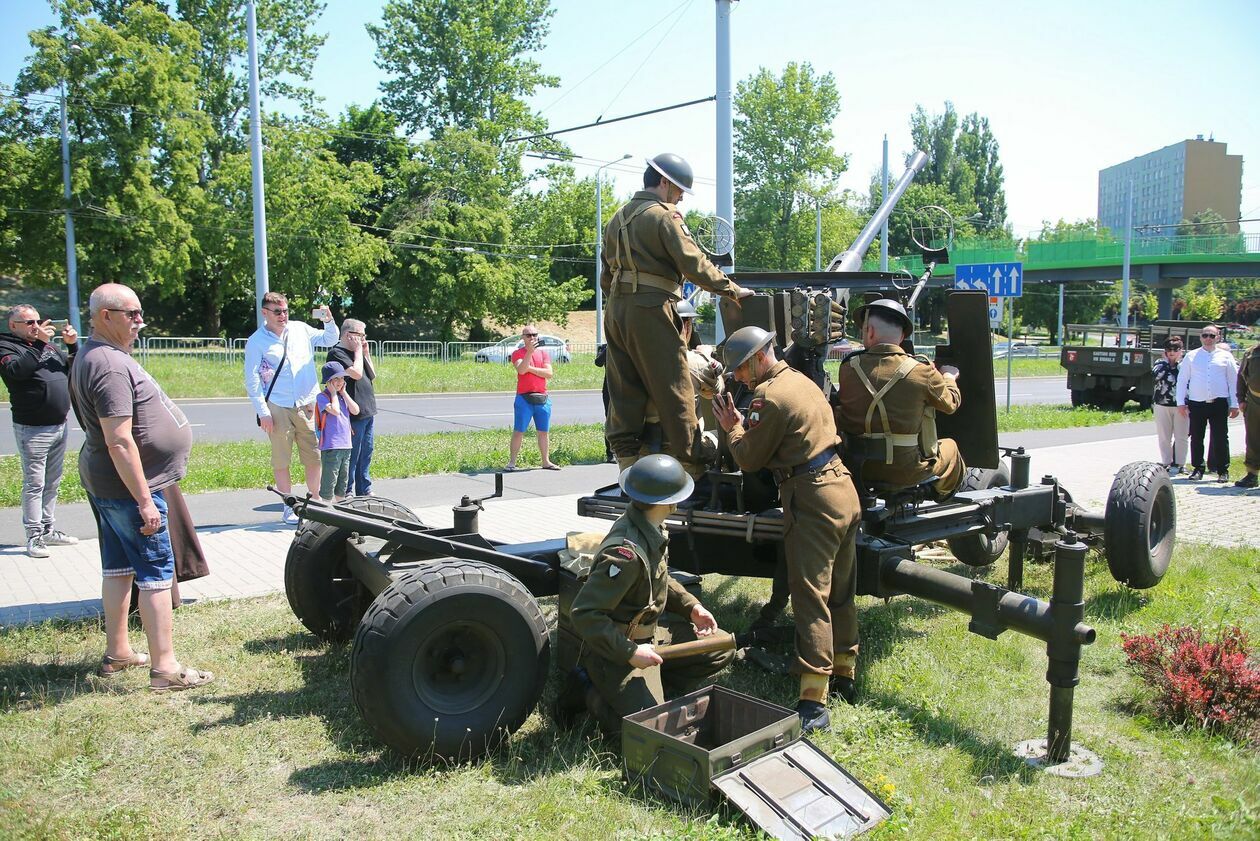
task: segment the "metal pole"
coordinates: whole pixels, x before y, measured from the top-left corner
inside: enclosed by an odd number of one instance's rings
[[[263,297],[269,290],[262,147],[262,130],[260,109],[255,6],[254,0],[248,0],[247,11],[247,24],[251,134],[250,139],[253,203],[256,305],[257,326],[264,326],[261,310]]]
[[[1064,315],[1065,283],[1060,283],[1058,291],[1058,312],[1057,331],[1056,335],[1060,348],[1065,344],[1064,337]]]
[[[1130,261],[1132,226],[1133,192],[1133,181],[1130,180],[1127,200],[1125,242],[1122,271],[1122,297],[1121,310],[1119,318],[1119,324],[1123,329],[1128,327],[1130,292]],[[1124,344],[1122,336],[1120,344]]]
[[[889,232],[887,219],[885,219],[881,228],[880,265],[880,272],[888,272],[888,240]],[[881,199],[886,199],[889,187],[889,163],[887,134],[883,140],[882,188]]]
[[[72,196],[69,148],[66,84],[62,78],[60,93],[60,132],[62,160],[63,192],[65,207],[65,242],[67,267],[69,320],[77,332],[81,332],[78,286],[77,261],[73,215],[71,211],[71,200]]]
[[[1006,411],[1009,415],[1011,404],[1012,360],[1013,356],[1014,338],[1014,298],[1008,299],[1008,337],[1007,368]]]
[[[821,198],[816,198],[816,225],[815,248],[815,272],[821,272],[821,237],[822,231],[821,208]]]
[[[733,201],[733,154],[732,135],[733,131],[731,73],[730,24],[732,0],[716,0],[716,121],[717,215],[735,225],[735,211]],[[716,341],[720,342],[726,337],[719,308],[716,319]],[[733,249],[731,253],[733,269],[734,253]]]
[[[595,335],[596,346],[603,343],[603,296],[600,278],[602,267],[602,240],[603,236],[602,213],[602,188],[601,173],[608,166],[631,157],[630,153],[626,153],[621,158],[606,162],[597,168],[595,173],[596,181],[597,216],[595,251],[595,282],[596,302]]]

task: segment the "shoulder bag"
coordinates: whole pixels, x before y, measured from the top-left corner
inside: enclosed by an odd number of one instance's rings
[[[282,337],[284,348],[281,360],[272,378],[265,395],[264,402],[267,403],[274,388],[279,375],[287,359],[287,329]],[[261,420],[260,416],[256,415],[256,425],[261,426]]]

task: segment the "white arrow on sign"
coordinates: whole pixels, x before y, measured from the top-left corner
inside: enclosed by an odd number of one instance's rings
[[[993,274],[993,284],[990,288],[994,294],[998,294],[1003,291],[1003,286],[1002,282],[1003,274],[1000,266],[995,266]]]

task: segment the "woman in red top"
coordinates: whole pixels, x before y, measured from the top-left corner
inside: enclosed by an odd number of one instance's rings
[[[549,456],[549,431],[552,405],[546,391],[546,383],[554,374],[548,353],[538,347],[539,335],[535,326],[529,323],[522,331],[523,346],[512,353],[510,360],[517,372],[518,378],[514,408],[514,420],[507,471],[514,471],[524,435],[532,421],[536,428],[543,469],[560,470],[559,466],[551,462]]]

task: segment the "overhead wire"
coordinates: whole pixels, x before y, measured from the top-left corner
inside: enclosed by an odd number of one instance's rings
[[[695,0],[687,0],[682,12],[678,14],[674,21],[622,86],[601,111],[599,123],[603,116],[636,77],[652,56],[681,20]]]

